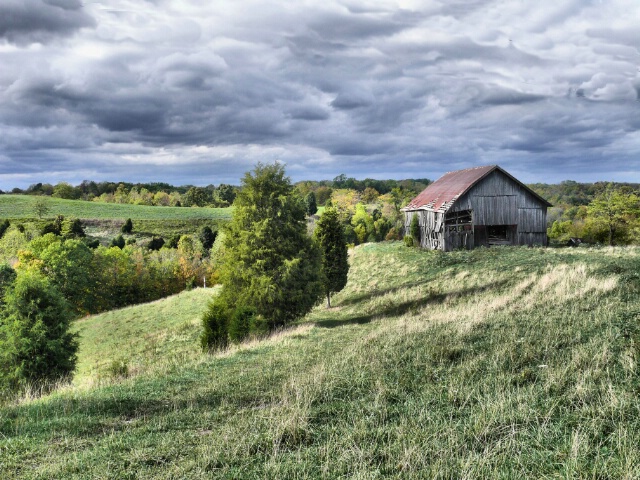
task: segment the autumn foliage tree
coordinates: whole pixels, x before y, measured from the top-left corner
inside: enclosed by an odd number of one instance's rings
[[[606,236],[609,245],[613,245],[617,239],[621,243],[626,243],[626,237],[629,229],[638,219],[640,212],[640,200],[637,195],[609,187],[595,198],[589,205],[587,209],[588,214],[586,227],[591,231],[594,236]]]

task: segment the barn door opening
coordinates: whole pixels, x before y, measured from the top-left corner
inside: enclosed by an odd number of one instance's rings
[[[505,225],[487,225],[487,238],[489,245],[507,245],[510,243],[509,240],[507,226]]]
[[[489,245],[510,245],[511,241],[509,233],[510,230],[508,225],[488,225],[487,228],[487,239]]]

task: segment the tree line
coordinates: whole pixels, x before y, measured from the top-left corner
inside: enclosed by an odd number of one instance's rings
[[[550,212],[548,234],[549,238],[557,242],[566,242],[573,238],[578,238],[589,243],[596,243],[612,245],[640,244],[640,190],[635,190],[629,185],[616,185],[611,183],[600,188],[586,205],[562,205],[554,207]]]
[[[18,194],[51,196],[57,198],[92,201],[160,206],[200,206],[225,207],[231,205],[240,187],[223,183],[217,186],[212,184],[202,187],[190,185],[176,186],[163,182],[138,183],[124,182],[98,182],[85,180],[75,187],[67,182],[60,182],[54,185],[49,183],[35,183],[25,189],[13,188],[9,193]],[[365,200],[373,195],[385,195],[394,189],[399,189],[417,194],[425,188],[432,181],[428,179],[382,180],[367,178],[361,181],[341,173],[332,180],[310,181],[302,181],[295,184],[295,188],[303,196],[313,191],[319,205],[324,205],[335,189],[353,190],[363,194]]]

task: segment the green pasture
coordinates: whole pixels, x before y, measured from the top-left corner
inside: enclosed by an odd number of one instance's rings
[[[83,219],[122,220],[129,218],[133,220],[157,221],[176,220],[227,220],[231,218],[231,208],[205,208],[163,207],[139,205],[105,203],[77,200],[71,200],[23,195],[6,195],[0,195],[0,218],[15,219],[30,219],[37,218],[34,207],[37,200],[44,200],[49,208],[46,218],[53,218],[58,215]]]
[[[91,237],[99,239],[101,243],[106,245],[116,236],[120,234],[120,230],[126,218],[131,218],[134,226],[133,238],[144,238],[157,235],[167,238],[171,236],[197,233],[203,226],[208,226],[217,231],[223,224],[231,219],[232,208],[165,207],[123,204],[115,204],[22,195],[0,195],[0,219],[8,219],[13,223],[33,224],[39,230],[58,215],[62,215],[67,218],[81,218],[85,231]],[[44,201],[49,211],[41,218],[37,217],[35,207],[36,201]]]

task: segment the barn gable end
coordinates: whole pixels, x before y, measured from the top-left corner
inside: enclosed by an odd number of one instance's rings
[[[424,190],[404,208],[407,233],[413,215],[418,215],[421,228],[421,247],[448,251],[460,248],[471,248],[484,245],[546,245],[546,214],[549,203],[498,166],[484,166],[447,173]]]

